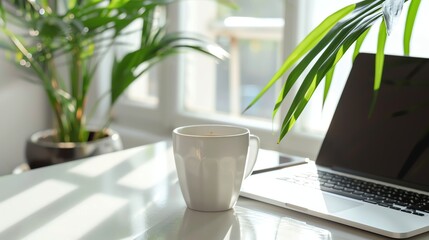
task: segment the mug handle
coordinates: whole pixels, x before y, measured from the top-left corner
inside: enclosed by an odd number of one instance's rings
[[[246,161],[245,173],[244,178],[246,178],[251,175],[251,174],[256,163],[257,158],[259,149],[260,147],[260,140],[256,135],[250,134],[249,137],[249,146],[248,155]]]

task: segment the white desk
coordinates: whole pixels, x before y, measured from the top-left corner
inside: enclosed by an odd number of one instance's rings
[[[171,147],[169,143],[161,142],[156,144],[145,146],[87,159],[30,171],[22,174],[0,177],[0,238],[9,240],[18,239],[88,239],[92,240],[127,239],[259,239],[267,240],[276,239],[310,240],[315,239],[351,240],[372,239],[386,239],[380,236],[349,227],[244,198],[240,199],[234,210],[217,213],[202,213],[187,209],[181,194],[177,179]],[[412,239],[429,239],[429,233]]]

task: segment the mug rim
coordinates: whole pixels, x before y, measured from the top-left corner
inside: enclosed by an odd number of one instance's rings
[[[247,128],[233,125],[221,124],[198,124],[196,125],[189,125],[178,127],[173,130],[173,133],[180,136],[192,137],[203,138],[221,138],[230,137],[241,136],[245,135],[250,134],[250,130]],[[241,130],[241,132],[237,133],[226,134],[220,135],[213,135],[193,134],[180,132],[181,130],[188,129],[196,128],[200,128],[202,127],[225,128],[235,129],[237,130]]]

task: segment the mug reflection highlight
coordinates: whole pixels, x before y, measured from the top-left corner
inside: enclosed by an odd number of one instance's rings
[[[179,239],[195,240],[208,239],[219,239],[226,240],[241,239],[240,224],[238,219],[233,209],[225,211],[219,212],[206,212],[196,211],[186,208],[183,216],[180,228],[179,235]]]

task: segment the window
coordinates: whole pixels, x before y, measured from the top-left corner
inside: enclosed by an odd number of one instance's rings
[[[282,1],[276,0],[263,1],[253,0],[251,1],[238,1],[239,9],[235,11],[224,7],[219,7],[217,11],[212,12],[213,16],[204,21],[199,21],[200,26],[191,23],[194,21],[187,21],[190,25],[188,29],[203,29],[209,26],[208,32],[204,35],[210,35],[230,53],[230,59],[214,65],[204,61],[204,57],[193,54],[188,56],[189,66],[196,67],[197,71],[189,69],[188,77],[193,72],[197,76],[185,78],[184,87],[184,96],[182,109],[187,112],[211,114],[220,114],[230,116],[240,117],[243,110],[259,92],[271,76],[281,64],[281,43],[283,23],[282,14]],[[270,121],[272,105],[274,101],[275,93],[274,89],[269,92],[267,97],[244,114],[248,118],[255,118],[261,120]],[[201,13],[196,9],[203,9],[195,5],[192,1],[187,1],[189,12],[185,15],[201,19]],[[191,11],[193,6],[196,11]],[[199,76],[205,76],[202,80]]]
[[[261,137],[263,147],[300,154],[315,155],[320,144],[321,137],[308,132],[303,134],[299,133],[285,140],[281,144],[277,144],[277,135],[280,118],[272,120],[271,114],[280,86],[272,88],[256,105],[242,115],[243,110],[263,87],[284,61],[284,52],[291,48],[309,31],[313,20],[309,21],[308,16],[313,16],[312,11],[316,11],[317,1],[272,0],[266,1],[254,0],[250,1],[238,0],[239,10],[233,10],[223,7],[213,1],[184,1],[172,5],[168,12],[169,17],[175,28],[189,31],[198,32],[215,40],[225,48],[231,55],[228,61],[217,63],[212,58],[196,53],[185,54],[167,60],[150,74],[133,86],[127,97],[123,99],[116,108],[115,123],[119,126],[134,128],[156,135],[170,136],[171,129],[181,125],[205,123],[221,123],[236,124],[249,127],[251,131]],[[283,30],[286,25],[286,41],[283,45]],[[297,25],[288,30],[287,20],[290,25]],[[320,18],[330,12],[324,11]],[[286,9],[286,18],[282,17]],[[310,148],[302,146],[314,146]]]
[[[206,123],[220,123],[235,124],[248,127],[262,139],[262,147],[312,157],[316,156],[325,132],[328,126],[351,66],[350,61],[344,60],[336,71],[332,90],[323,109],[321,102],[322,97],[316,94],[294,129],[280,144],[276,143],[280,118],[272,120],[271,114],[279,87],[271,89],[263,98],[245,114],[240,114],[244,108],[263,87],[283,62],[284,58],[303,37],[325,17],[341,7],[357,1],[353,0],[342,1],[332,0],[236,0],[239,10],[233,10],[223,7],[213,1],[188,0],[173,4],[167,10],[170,28],[198,32],[215,40],[231,53],[229,61],[217,63],[212,58],[198,54],[186,54],[171,58],[161,64],[133,86],[128,95],[116,106],[115,123],[114,127],[119,128],[135,141],[134,145],[146,143],[137,139],[143,135],[135,131],[140,131],[151,141],[169,138],[173,128],[182,125]],[[374,46],[369,39],[364,46],[364,51],[373,51]],[[426,21],[417,19],[422,25]]]

